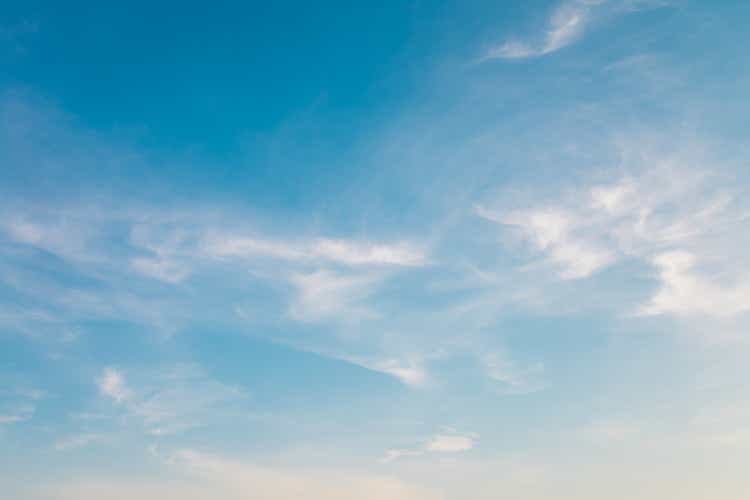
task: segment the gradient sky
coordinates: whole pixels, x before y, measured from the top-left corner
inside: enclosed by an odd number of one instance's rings
[[[300,500],[746,500],[750,453],[750,61],[750,3],[737,1],[652,0],[292,2],[9,2],[0,12],[0,490],[16,500]]]

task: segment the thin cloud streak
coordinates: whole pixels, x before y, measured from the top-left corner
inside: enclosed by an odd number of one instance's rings
[[[427,439],[420,447],[411,449],[389,449],[381,459],[381,463],[388,463],[406,457],[417,457],[429,454],[452,454],[466,452],[474,448],[479,438],[479,434],[472,432],[461,432],[450,427],[444,427],[441,432]]]
[[[149,435],[160,436],[181,433],[189,429],[200,427],[216,417],[221,417],[223,412],[235,404],[246,400],[246,394],[239,389],[228,386],[210,378],[201,370],[194,366],[183,365],[168,368],[159,373],[146,373],[142,375],[140,385],[136,388],[127,383],[122,372],[110,367],[105,369],[102,375],[96,381],[102,395],[109,398],[124,410],[125,414],[143,426]]]
[[[607,16],[626,14],[645,9],[663,7],[669,3],[653,0],[565,0],[556,7],[547,19],[544,27],[539,34],[530,37],[526,40],[516,39],[509,39],[499,45],[487,49],[479,62],[499,59],[512,60],[519,60],[542,57],[559,51],[581,40],[591,28],[592,24]]]
[[[527,41],[509,40],[499,46],[489,49],[481,60],[504,59],[523,59],[543,56],[557,51],[573,43],[582,37],[591,22],[592,18],[595,14],[594,9],[607,1],[605,0],[574,0],[563,3],[557,7],[547,21],[547,25],[540,41]]]

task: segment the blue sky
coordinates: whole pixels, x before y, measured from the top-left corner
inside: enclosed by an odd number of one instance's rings
[[[588,499],[744,499],[750,442],[750,331],[750,173],[747,128],[750,65],[745,63],[750,6],[742,2],[674,0],[537,0],[526,2],[272,2],[162,3],[16,2],[0,16],[0,487],[18,500],[185,499],[335,500]]]

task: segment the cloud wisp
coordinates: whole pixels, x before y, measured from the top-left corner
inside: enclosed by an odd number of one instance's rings
[[[498,46],[488,49],[484,55],[482,60],[503,59],[524,59],[543,56],[557,51],[579,40],[589,27],[595,14],[595,10],[607,1],[605,0],[572,0],[560,4],[553,12],[546,22],[546,26],[542,35],[531,41],[509,40]]]
[[[122,373],[118,370],[112,367],[107,367],[97,381],[97,385],[101,394],[110,398],[119,404],[127,401],[131,399],[133,395],[132,391],[127,387]]]
[[[35,312],[23,307],[0,312],[0,321],[17,330],[41,337],[46,332],[76,332],[82,319],[126,320],[146,327],[168,338],[184,325],[200,317],[221,318],[221,323],[238,326],[273,316],[276,321],[309,328],[326,324],[334,338],[341,328],[357,328],[382,317],[371,297],[382,287],[406,273],[426,268],[430,262],[425,246],[405,241],[377,242],[370,239],[311,237],[291,239],[274,238],[243,227],[196,211],[161,213],[155,208],[144,207],[91,211],[68,207],[48,211],[17,206],[0,221],[0,236],[5,236],[5,251],[18,253],[17,248],[51,254],[85,281],[97,284],[98,294],[89,287],[57,293],[60,284],[39,276],[17,276],[18,268],[9,268],[5,278],[17,291],[37,299]],[[381,361],[360,363],[416,386],[423,377],[419,369]],[[254,316],[242,307],[245,292],[262,287],[276,296],[271,307]],[[121,403],[129,397],[115,370],[102,375],[101,388]],[[221,295],[229,291],[228,302],[212,304],[195,295],[194,287],[197,282]],[[310,344],[304,349],[324,353],[336,352],[335,357],[346,361],[354,354],[343,349],[317,349]],[[373,353],[361,359],[388,359],[387,353]],[[186,305],[196,299],[201,302],[199,307]],[[143,290],[150,290],[151,299],[145,300]],[[60,341],[76,338],[62,333]],[[112,234],[112,227],[121,228],[120,234]]]
[[[638,174],[630,173],[611,183],[599,184],[576,190],[560,199],[538,201],[529,208],[489,209],[482,205],[476,207],[476,215],[510,229],[529,245],[532,254],[542,259],[525,265],[526,273],[540,268],[553,270],[560,280],[583,280],[624,262],[636,262],[646,269],[654,269],[659,286],[655,293],[633,313],[645,315],[705,316],[719,318],[737,315],[750,310],[750,261],[737,249],[745,244],[749,220],[740,198],[730,190],[713,182],[711,173],[700,169],[678,168],[667,161],[663,165]]]
[[[563,0],[552,12],[547,18],[540,33],[531,36],[527,39],[509,39],[498,45],[487,49],[480,60],[484,61],[500,59],[511,60],[520,60],[540,57],[557,52],[579,41],[591,28],[593,24],[606,16],[634,11],[646,8],[663,5],[663,3],[652,0],[637,1],[631,0]]]
[[[208,255],[217,258],[247,258],[266,257],[288,261],[323,261],[347,266],[386,265],[417,267],[427,264],[425,253],[410,243],[400,242],[391,244],[358,242],[339,239],[317,238],[310,241],[289,242],[229,234],[231,235],[212,235],[203,246]]]
[[[680,316],[705,316],[730,317],[750,311],[750,275],[740,276],[740,280],[733,284],[722,284],[696,273],[695,269],[698,265],[693,254],[683,251],[673,251],[659,254],[652,261],[653,265],[658,271],[661,286],[647,304],[638,312],[643,315],[655,315],[670,314]]]
[[[182,365],[154,374],[148,374],[137,389],[132,388],[122,372],[111,367],[105,368],[101,376],[96,381],[101,395],[111,400],[124,410],[126,416],[134,419],[152,436],[176,434],[204,425],[213,419],[221,416],[246,398],[245,393],[239,389],[227,386],[209,377],[195,366]]]
[[[29,421],[33,418],[36,412],[38,402],[45,398],[45,393],[36,389],[31,389],[19,387],[0,389],[0,425],[6,425],[17,424]]]
[[[445,427],[437,434],[424,441],[424,442],[419,448],[393,449],[389,449],[381,459],[382,463],[392,462],[399,459],[407,457],[416,457],[428,454],[449,454],[466,452],[474,448],[479,438],[478,433],[468,432],[460,432],[457,430],[449,427]]]

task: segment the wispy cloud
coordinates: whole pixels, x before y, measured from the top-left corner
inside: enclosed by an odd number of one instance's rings
[[[564,2],[556,8],[548,19],[543,34],[530,41],[509,40],[498,46],[489,48],[482,59],[522,59],[541,56],[555,52],[577,41],[589,27],[596,8],[604,4],[607,0],[574,0]]]
[[[392,244],[370,243],[322,238],[305,241],[288,242],[245,236],[227,234],[210,236],[204,245],[207,255],[220,258],[235,257],[243,258],[266,257],[284,260],[308,262],[318,260],[350,266],[373,265],[422,266],[427,262],[424,252],[410,243],[401,242]]]
[[[544,364],[539,362],[526,366],[520,365],[503,353],[497,352],[487,352],[481,359],[489,378],[501,384],[499,392],[506,394],[526,394],[538,391],[542,389],[544,385],[541,379],[544,372]]]
[[[18,205],[7,217],[0,218],[0,227],[11,244],[36,249],[55,256],[85,281],[97,285],[71,289],[43,276],[16,276],[17,268],[10,268],[4,279],[20,292],[35,299],[39,309],[33,315],[28,308],[18,308],[0,314],[0,321],[24,333],[42,336],[49,332],[58,332],[60,340],[70,338],[65,332],[78,331],[77,321],[91,318],[123,320],[140,324],[164,336],[171,336],[190,318],[202,316],[236,325],[252,321],[240,305],[249,286],[264,287],[275,292],[270,308],[263,311],[261,320],[273,315],[279,321],[293,321],[303,325],[324,324],[348,327],[382,317],[371,297],[379,288],[405,273],[425,267],[429,262],[426,246],[402,240],[379,242],[366,238],[330,238],[315,236],[293,239],[274,238],[246,228],[246,224],[194,210],[164,212],[144,206],[103,209],[93,213],[82,208],[64,207],[54,210],[22,209]],[[416,368],[380,363],[377,369],[414,384],[421,377]],[[201,301],[200,307],[188,304],[200,299],[192,288],[197,280],[218,294],[230,291],[225,302]],[[106,383],[115,384],[117,373],[107,373]],[[347,359],[347,352],[341,352],[337,359]],[[143,296],[143,290],[152,290],[148,299]],[[331,329],[331,336],[337,335],[338,327]]]
[[[430,439],[425,446],[425,451],[441,453],[453,453],[465,451],[472,449],[478,436],[475,434],[460,435],[462,434],[439,434]]]
[[[101,394],[111,398],[117,403],[122,403],[128,400],[132,397],[133,393],[127,386],[123,375],[120,371],[108,366],[97,380],[97,385]]]
[[[293,273],[289,279],[297,291],[289,310],[290,317],[304,322],[317,321],[323,321],[333,319],[349,321],[354,321],[377,317],[376,312],[364,304],[364,300],[378,281],[374,275],[346,274],[323,269],[308,273]]]
[[[402,359],[394,358],[381,358],[369,359],[358,357],[346,356],[342,358],[349,362],[377,372],[383,373],[396,378],[405,384],[414,387],[419,387],[424,385],[428,380],[428,373],[424,361],[413,356]]]
[[[676,167],[673,162],[656,159],[654,163],[663,165],[640,173],[630,173],[609,184],[597,184],[562,195],[560,200],[536,200],[535,206],[521,209],[511,208],[491,210],[479,205],[475,211],[481,217],[514,229],[531,247],[533,255],[542,255],[542,261],[525,265],[528,273],[539,265],[554,269],[562,280],[582,279],[627,260],[656,270],[661,287],[638,312],[646,315],[671,314],[680,316],[694,314],[729,316],[748,310],[750,262],[735,249],[742,246],[750,219],[738,198],[725,185],[717,184],[710,172],[684,167]],[[697,267],[705,260],[704,273]],[[731,279],[725,273],[732,268]]]
[[[695,424],[694,439],[737,448],[713,461],[699,455],[673,476],[663,473],[686,456],[685,448],[649,443],[648,422],[665,430],[710,406],[706,393],[727,392],[727,407],[746,395],[747,349],[737,348],[729,370],[722,345],[699,351],[683,333],[698,328],[713,335],[724,326],[747,339],[750,314],[750,220],[748,184],[721,177],[720,165],[745,176],[747,149],[742,143],[742,85],[748,73],[724,62],[742,42],[722,16],[731,9],[693,2],[676,15],[653,15],[614,26],[613,37],[603,33],[607,20],[626,11],[632,0],[551,0],[518,7],[540,22],[528,32],[511,26],[483,56],[483,61],[538,60],[544,67],[516,63],[466,72],[452,57],[494,21],[469,8],[455,26],[424,18],[429,36],[439,36],[439,54],[407,50],[400,59],[431,81],[398,106],[325,103],[320,119],[343,118],[307,135],[312,155],[276,143],[266,127],[240,124],[263,135],[232,152],[233,136],[170,159],[181,137],[163,149],[151,133],[144,151],[111,152],[121,131],[83,130],[41,114],[38,119],[0,111],[0,204],[0,328],[9,349],[1,354],[60,396],[45,404],[30,397],[0,404],[0,433],[11,482],[35,475],[59,482],[27,498],[96,499],[416,500],[574,497],[578,499],[732,497],[725,486],[734,466],[745,476],[750,413]],[[719,135],[716,162],[692,154],[670,154],[683,145],[668,122],[685,122],[698,115],[700,133]],[[645,124],[654,133],[657,153],[626,143],[628,132]],[[707,364],[728,375],[709,389],[693,387]],[[658,81],[674,64],[686,68],[669,87]],[[588,419],[620,410],[642,420]],[[703,488],[694,488],[693,473],[710,461]],[[197,97],[205,110],[218,103],[187,90],[176,98]],[[527,194],[490,191],[530,182]],[[550,66],[563,51],[581,57]],[[381,459],[380,474],[361,473]],[[106,454],[118,456],[115,465],[96,460]],[[463,429],[437,428],[437,422],[454,422]],[[414,76],[385,68],[377,74]],[[698,29],[680,29],[697,20]]]
[[[343,230],[337,222],[315,220],[315,214],[292,221],[265,220],[251,208],[237,210],[228,205],[147,203],[140,199],[115,196],[114,203],[98,198],[88,203],[58,197],[32,204],[22,199],[4,201],[5,210],[0,218],[0,250],[17,260],[4,262],[1,281],[30,303],[28,307],[10,307],[0,313],[0,319],[11,330],[57,342],[62,350],[70,332],[77,332],[81,340],[93,333],[92,322],[119,321],[164,340],[197,323],[217,325],[229,331],[256,331],[266,339],[377,371],[415,388],[441,383],[430,371],[429,358],[437,351],[471,357],[483,367],[484,347],[456,346],[456,337],[490,327],[500,311],[495,297],[486,299],[478,309],[454,307],[452,293],[429,288],[436,273],[454,282],[463,278],[454,261],[440,261],[433,237],[427,235],[435,220],[427,220],[423,228],[397,232],[377,225]],[[48,134],[67,146],[59,149],[103,152],[101,160],[127,164],[135,154],[92,141],[68,122],[32,106],[10,113],[8,123],[25,118],[30,124],[26,139],[35,144]],[[132,372],[100,373],[103,395],[127,412],[143,395],[143,382],[132,380]],[[50,268],[61,269],[65,278],[29,271],[40,267],[23,264],[48,260]],[[32,163],[42,163],[40,151],[26,151]],[[61,165],[72,165],[80,159],[59,158]],[[496,343],[486,335],[488,345]],[[509,379],[497,385],[509,386]]]
[[[436,453],[440,454],[465,452],[474,448],[479,437],[478,433],[468,432],[460,432],[457,430],[449,427],[445,427],[437,434],[429,438],[419,448],[395,449],[387,450],[381,462],[386,463],[406,457],[413,457]]]
[[[38,389],[17,386],[0,389],[0,425],[15,424],[31,420],[36,412],[38,400],[39,401],[45,398],[45,393]]]
[[[538,57],[554,53],[580,40],[595,22],[604,17],[662,5],[666,3],[653,0],[564,0],[552,12],[545,21],[544,26],[538,34],[532,35],[526,39],[510,39],[485,51],[482,60],[501,59],[524,59]]]
[[[560,267],[560,276],[565,279],[575,279],[587,277],[611,263],[615,258],[610,251],[583,237],[574,235],[575,231],[585,222],[580,220],[577,216],[560,208],[544,208],[537,210],[512,212],[504,216],[494,214],[481,207],[477,207],[477,214],[487,219],[517,227],[532,243],[538,250],[547,254],[551,262]]]
[[[272,315],[279,321],[292,321],[304,326],[329,325],[330,337],[335,338],[341,329],[350,329],[383,318],[373,296],[384,286],[406,273],[427,267],[429,260],[425,246],[401,241],[377,243],[370,240],[314,237],[294,239],[272,238],[232,227],[232,222],[190,211],[164,214],[141,207],[118,210],[101,210],[95,214],[71,208],[59,211],[65,215],[45,214],[38,210],[31,215],[20,210],[5,220],[5,235],[15,244],[42,250],[56,256],[88,280],[101,284],[101,293],[89,287],[57,293],[60,283],[19,277],[13,280],[13,287],[47,305],[31,317],[28,308],[8,312],[4,322],[26,332],[76,331],[78,318],[108,318],[136,322],[167,336],[177,332],[186,319],[204,316],[229,324],[242,325],[255,320],[242,306],[248,285],[271,288],[278,295],[272,299],[272,310],[265,309],[259,316],[262,321]],[[393,361],[407,359],[401,353],[374,351],[363,356],[358,352],[356,364],[394,376],[408,385],[419,386],[426,377],[424,367],[413,362]],[[119,371],[112,369],[102,374],[99,382],[102,393],[121,403],[133,396]],[[229,291],[228,302],[190,305],[202,295],[190,291],[197,280],[219,294]],[[350,360],[358,349],[320,349],[340,360]],[[142,290],[156,290],[148,300],[142,296]],[[316,345],[307,343],[303,349],[317,351]],[[119,234],[112,236],[112,226],[119,227]]]
[[[703,315],[724,317],[733,316],[750,310],[750,270],[746,270],[742,275],[733,279],[734,283],[722,284],[696,273],[697,261],[691,253],[683,251],[673,251],[657,255],[652,261],[654,266],[658,270],[661,287],[639,313],[646,315],[672,314],[682,316],[698,316]]]
[[[0,414],[0,425],[5,424],[13,424],[23,422],[28,420],[32,418],[34,412],[33,407],[29,406],[21,406],[23,407],[14,408],[8,413]]]
[[[126,415],[139,421],[151,435],[162,435],[179,433],[192,428],[204,425],[214,418],[219,417],[234,403],[245,400],[245,393],[237,388],[228,386],[210,378],[201,370],[195,366],[181,365],[164,370],[159,373],[145,373],[140,376],[141,381],[137,388],[127,384],[124,375],[119,371],[112,368],[105,369],[103,375],[96,380],[102,394],[122,406],[126,410]]]

